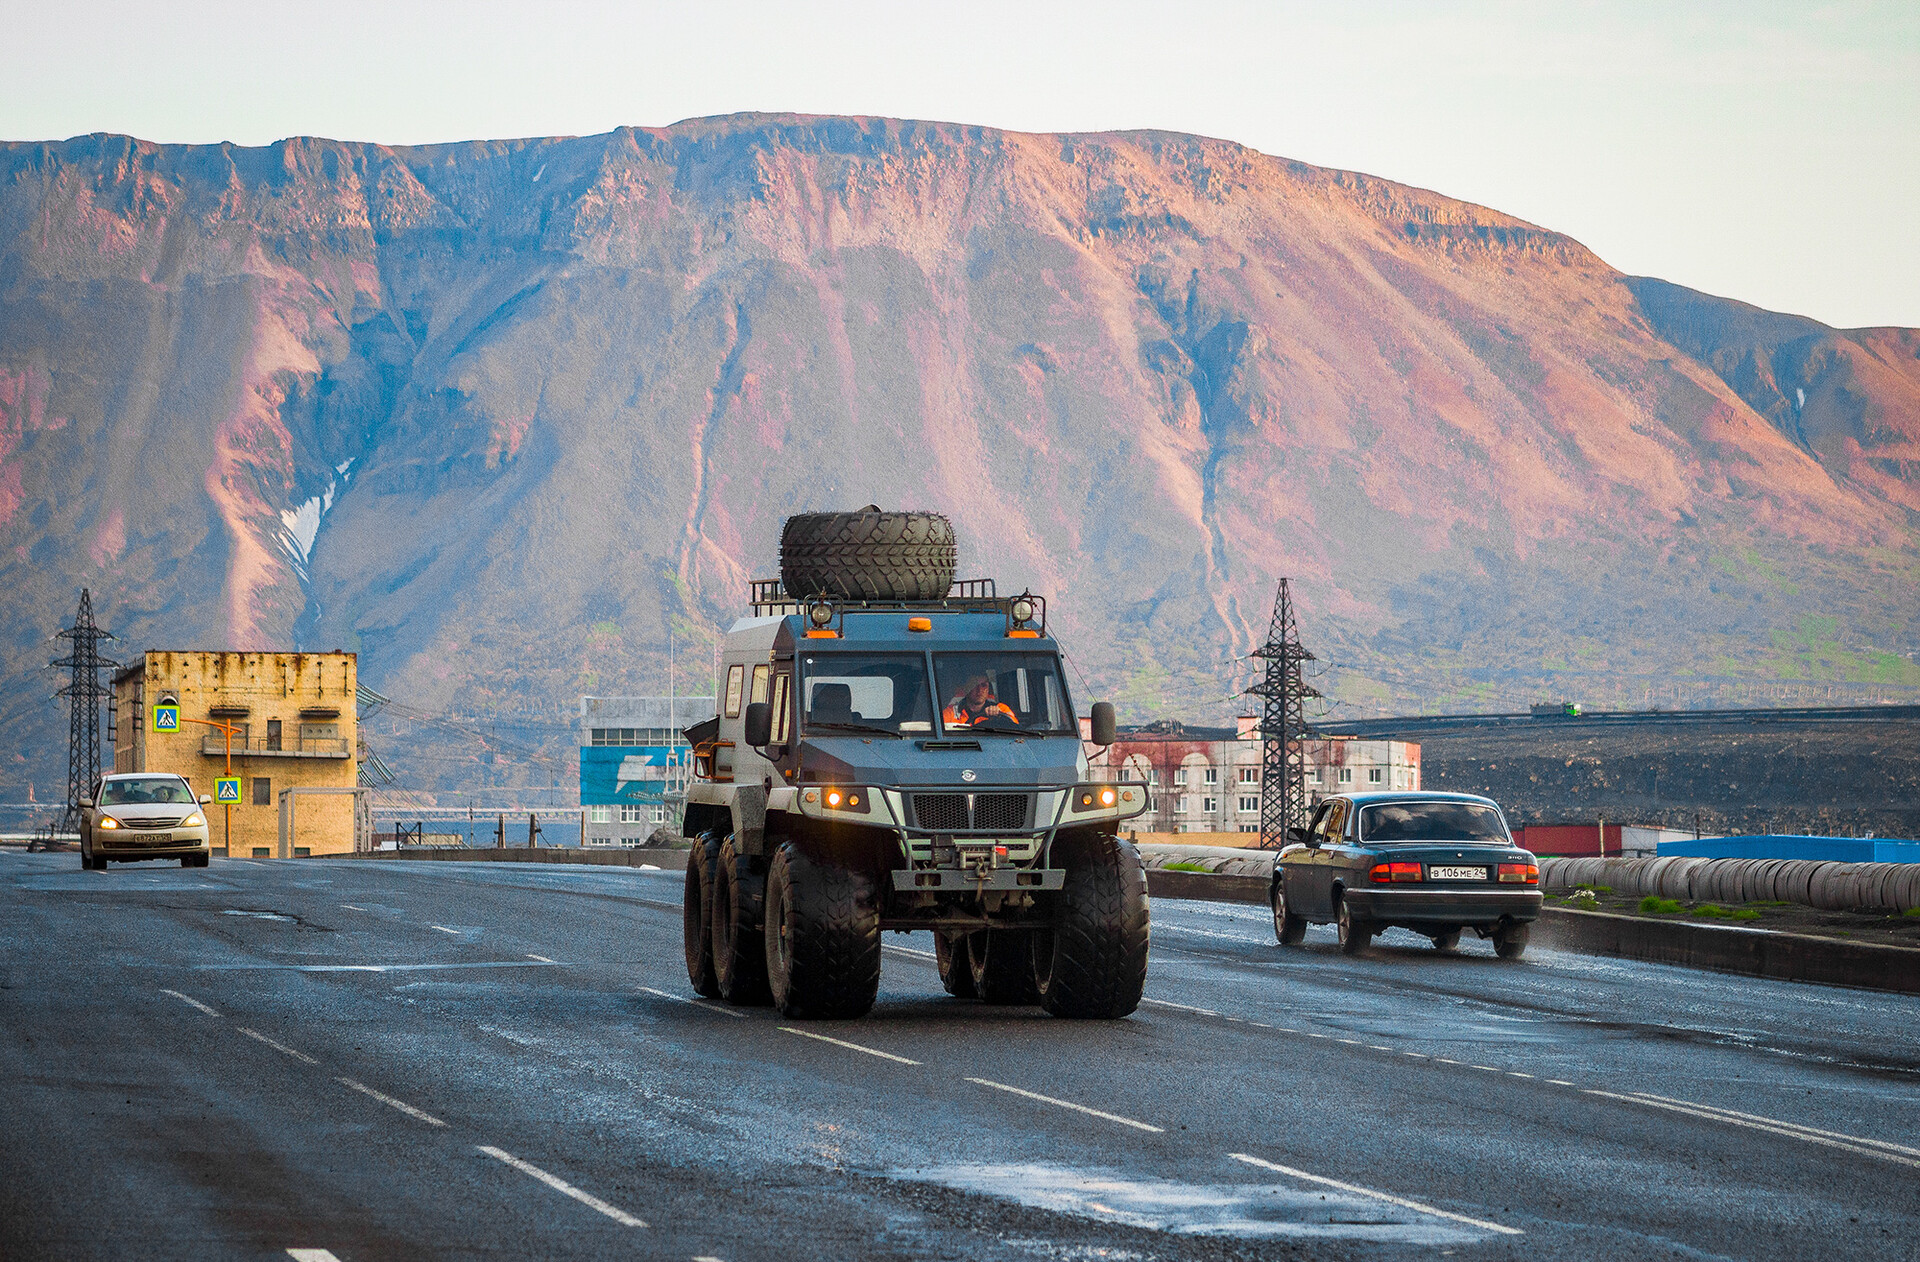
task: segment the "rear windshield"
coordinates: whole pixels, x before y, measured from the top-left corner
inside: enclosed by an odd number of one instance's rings
[[[1375,843],[1413,843],[1463,841],[1512,844],[1499,812],[1489,805],[1460,802],[1406,802],[1366,806],[1361,814],[1361,841]]]
[[[188,804],[195,800],[186,784],[174,776],[106,781],[102,791],[100,805],[166,804]]]

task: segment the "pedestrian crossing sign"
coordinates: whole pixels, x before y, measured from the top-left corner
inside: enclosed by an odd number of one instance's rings
[[[225,804],[238,804],[241,800],[241,777],[218,777],[215,781],[215,802]]]
[[[156,705],[152,711],[152,730],[156,732],[178,732],[180,728],[179,709],[178,705]]]

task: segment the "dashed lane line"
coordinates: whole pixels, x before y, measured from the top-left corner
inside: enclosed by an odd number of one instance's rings
[[[320,1062],[304,1053],[280,1043],[257,1031],[244,1027],[237,1027],[239,1032],[291,1057],[310,1065],[316,1065]]]
[[[1218,1017],[1223,1015],[1216,1011],[1199,1007],[1153,998],[1142,998],[1142,1004],[1171,1009],[1209,1017]]]
[[[340,1260],[328,1250],[323,1248],[287,1248],[286,1253],[296,1262],[340,1262]]]
[[[481,1145],[479,1151],[531,1177],[597,1211],[625,1226],[640,1228],[648,1227],[646,1222],[578,1188],[534,1165],[496,1147]]]
[[[409,1104],[371,1088],[351,1078],[339,1077],[337,1081],[351,1089],[372,1098],[424,1123],[437,1127],[446,1127],[447,1123]]]
[[[966,1081],[1040,1102],[1092,1116],[1152,1133],[1164,1133],[1164,1129],[1141,1121],[994,1081],[969,1076]]]
[[[922,1062],[862,1045],[793,1027],[777,1027],[783,1032],[827,1043],[905,1065],[919,1066]]]
[[[365,912],[366,908],[350,904],[340,904],[343,909]]]
[[[686,1004],[707,1011],[737,1019],[745,1019],[746,1014],[705,1000],[695,999],[650,987],[642,986],[637,989],[644,993],[676,1002]]]
[[[1422,1213],[1462,1223],[1504,1235],[1521,1235],[1526,1234],[1520,1229],[1445,1211],[1424,1203],[1385,1192],[1315,1174],[1269,1161],[1244,1153],[1230,1153],[1229,1157],[1250,1165],[1296,1178],[1383,1201]]]
[[[436,924],[430,924],[429,927],[441,932],[456,936],[460,936],[462,931],[457,929],[447,927]]]
[[[1876,1141],[1832,1138],[1825,1134],[1770,1120],[1748,1120],[1704,1107],[1678,1104],[1654,1097],[1617,1093],[1596,1089],[1582,1089],[1583,1094],[1677,1113],[1760,1131],[1919,1168],[1920,1160],[1875,1146]]]
[[[527,968],[556,966],[531,960],[503,960],[424,963],[369,964],[304,964],[258,963],[204,964],[194,965],[195,971],[255,971],[356,972],[375,973],[490,968]]]
[[[547,957],[535,954],[528,954],[527,959],[550,965],[558,963]]]
[[[221,1016],[219,1012],[208,1005],[183,993],[170,989],[162,988],[160,993],[168,995],[180,1000],[207,1015],[217,1018]]]

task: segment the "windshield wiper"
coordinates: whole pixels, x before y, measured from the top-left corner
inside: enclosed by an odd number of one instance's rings
[[[902,738],[899,732],[879,726],[855,722],[810,721],[805,725],[809,732],[828,729],[843,731],[871,733],[896,738]]]

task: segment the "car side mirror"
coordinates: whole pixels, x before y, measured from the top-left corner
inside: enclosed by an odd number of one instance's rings
[[[95,805],[95,801],[90,797],[82,797],[78,799],[78,805],[84,809],[92,809]]]
[[[212,803],[212,799],[210,795],[202,794],[197,797],[198,803],[203,805]]]
[[[771,743],[771,710],[768,702],[752,702],[747,706],[744,714],[743,735],[744,743],[752,747],[763,748]]]
[[[1293,826],[1287,829],[1289,840],[1294,843],[1309,844],[1308,830],[1302,826]]]
[[[1112,746],[1117,740],[1116,718],[1113,705],[1109,702],[1103,701],[1092,704],[1090,720],[1090,738],[1092,743],[1104,747]]]

